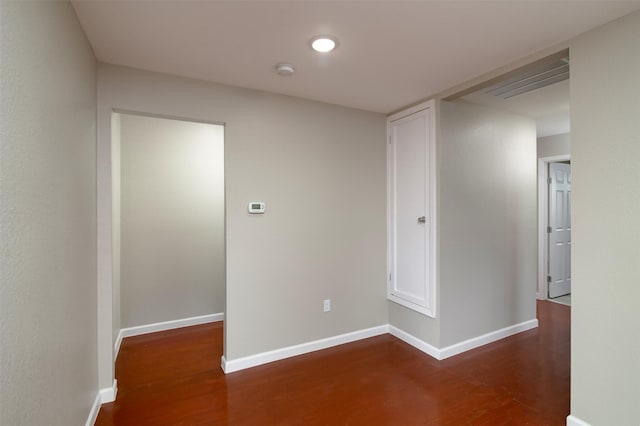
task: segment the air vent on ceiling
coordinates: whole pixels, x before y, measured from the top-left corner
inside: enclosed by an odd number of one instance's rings
[[[537,65],[498,83],[483,89],[483,92],[506,99],[529,92],[565,80],[569,78],[569,57],[564,57],[553,62]]]

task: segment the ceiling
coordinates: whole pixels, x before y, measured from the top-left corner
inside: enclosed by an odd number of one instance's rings
[[[461,101],[490,106],[532,118],[536,122],[537,136],[542,137],[570,132],[570,92],[569,77],[570,59],[567,52],[560,58],[556,55],[526,66],[486,83],[484,87],[459,99]]]
[[[542,137],[570,132],[570,114],[569,79],[528,93],[505,99],[485,93],[481,90],[460,98],[464,101],[494,107],[532,118],[536,121],[537,137]]]
[[[216,1],[160,0],[134,1],[77,0],[72,3],[98,59],[103,62],[289,95],[383,113],[392,112],[523,57],[564,41],[590,29],[640,8],[640,1],[458,1],[454,0],[442,1]],[[310,38],[320,34],[329,34],[338,38],[339,47],[331,54],[319,54],[309,49]],[[273,66],[279,62],[290,62],[296,67],[294,75],[286,77],[277,75]]]

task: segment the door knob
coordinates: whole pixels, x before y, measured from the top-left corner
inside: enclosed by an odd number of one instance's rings
[[[426,217],[424,216],[422,216],[418,218],[418,223],[426,223]]]

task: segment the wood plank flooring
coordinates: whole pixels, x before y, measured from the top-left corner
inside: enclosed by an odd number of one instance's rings
[[[442,361],[437,361],[390,335],[380,336],[226,375],[219,369],[222,350],[222,322],[127,338],[123,340],[116,367],[119,390],[116,401],[102,406],[96,425],[521,425],[564,425],[569,411],[570,373],[570,308],[559,304],[538,301],[539,329],[531,330]]]

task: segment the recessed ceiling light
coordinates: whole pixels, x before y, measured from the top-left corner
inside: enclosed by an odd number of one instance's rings
[[[330,52],[336,47],[337,43],[336,39],[332,37],[328,36],[316,36],[311,41],[311,46],[315,51],[323,53]]]

